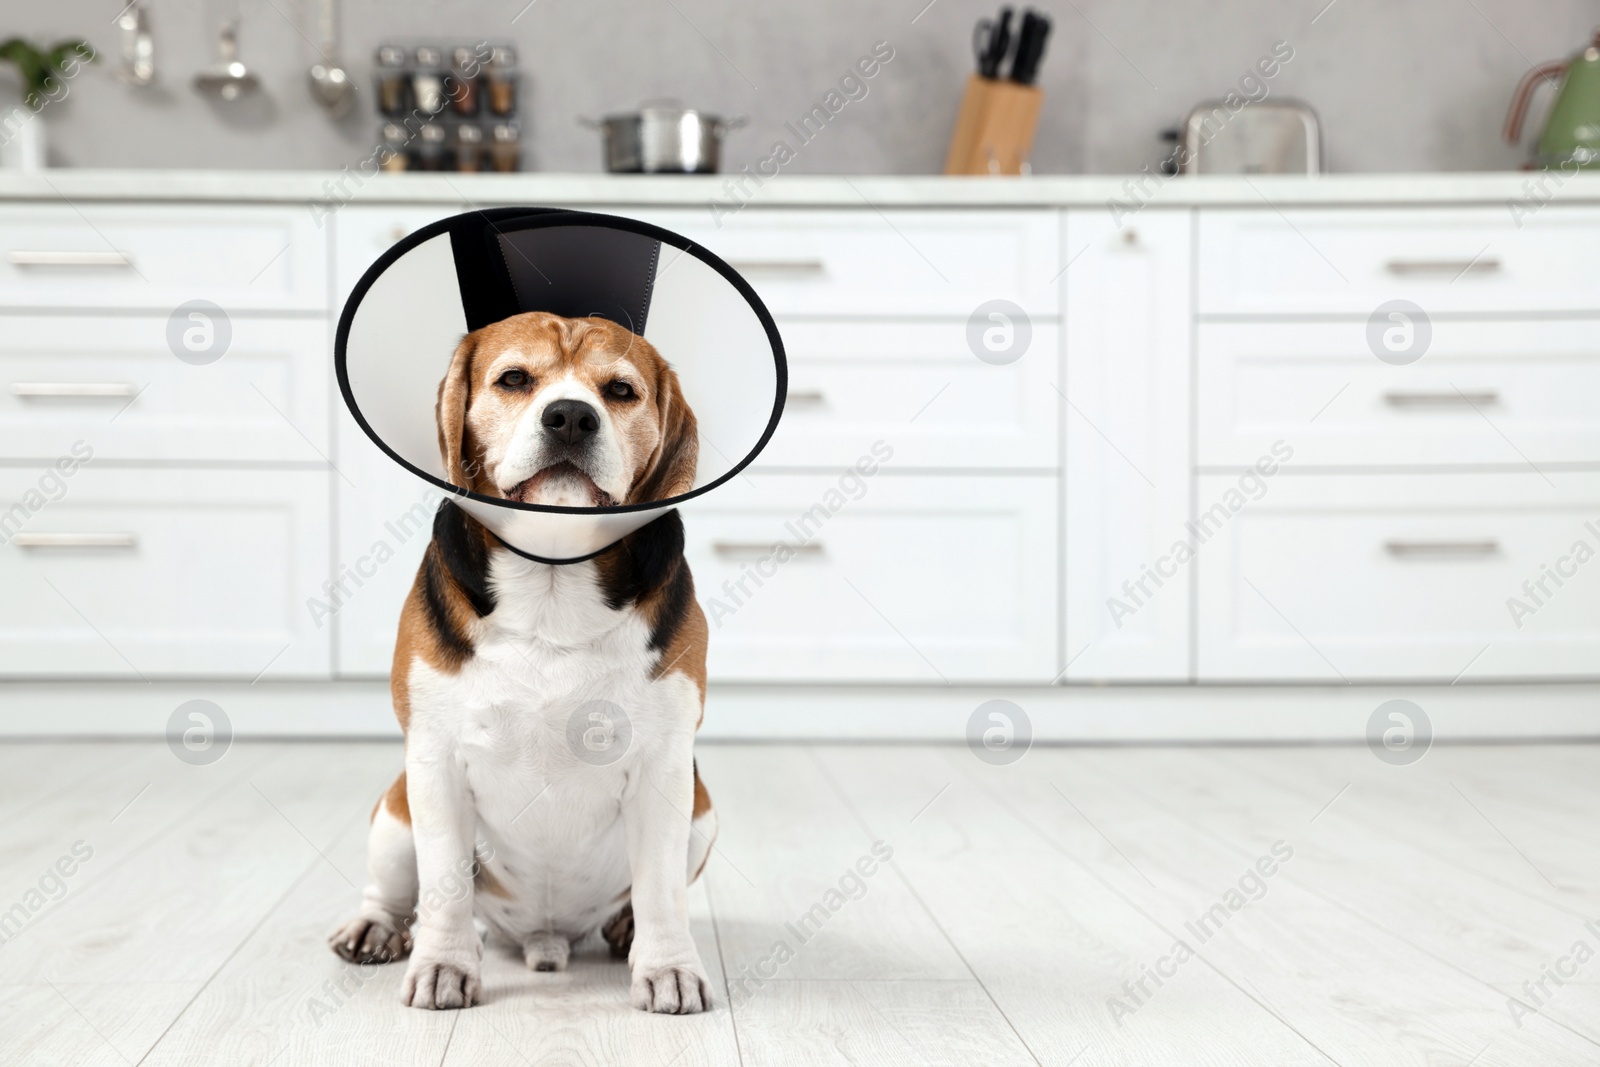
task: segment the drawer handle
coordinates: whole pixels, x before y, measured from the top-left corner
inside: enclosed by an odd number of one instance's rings
[[[777,542],[714,542],[711,549],[715,555],[726,557],[756,557],[763,558],[776,553],[782,548],[787,547],[793,556],[821,557],[824,553],[823,545],[814,541],[798,545],[789,545]]]
[[[1497,404],[1500,398],[1497,391],[1468,392],[1450,391],[1452,392],[1389,392],[1384,395],[1385,402],[1394,407],[1461,406],[1487,406]]]
[[[11,250],[8,258],[15,267],[133,267],[133,261],[127,254],[117,251],[59,251],[37,250]]]
[[[1444,557],[1449,558],[1482,557],[1497,554],[1500,550],[1499,542],[1493,539],[1477,541],[1404,541],[1392,540],[1385,542],[1385,549],[1390,555],[1400,558]]]
[[[792,390],[787,393],[786,402],[791,405],[808,406],[822,406],[827,402],[824,392],[820,390]]]
[[[56,533],[52,532],[30,533],[22,532],[13,536],[11,540],[14,545],[23,548],[136,548],[138,543],[136,535],[129,533]]]
[[[1503,263],[1497,258],[1480,258],[1463,260],[1415,260],[1397,259],[1388,261],[1386,265],[1389,272],[1398,275],[1437,274],[1446,274],[1457,277],[1470,273],[1494,273],[1499,271]]]
[[[39,382],[15,382],[10,387],[11,394],[18,397],[65,397],[88,398],[111,398],[134,397],[139,389],[131,383],[61,383]]]
[[[740,273],[799,274],[821,274],[825,272],[825,262],[819,259],[798,259],[794,260],[768,260],[730,261],[730,266]]]

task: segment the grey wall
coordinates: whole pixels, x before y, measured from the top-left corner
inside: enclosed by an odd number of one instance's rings
[[[937,173],[970,61],[971,23],[991,7],[957,0],[812,0],[803,4],[729,0],[580,0],[344,1],[344,57],[364,91],[359,113],[335,127],[310,102],[303,73],[314,59],[314,0],[243,0],[242,56],[266,83],[260,99],[227,107],[204,100],[189,87],[193,74],[213,58],[216,27],[235,4],[151,0],[161,84],[145,91],[124,87],[112,77],[120,40],[111,20],[121,0],[7,1],[0,32],[38,38],[84,35],[106,55],[47,110],[56,164],[105,167],[336,168],[369,155],[376,139],[370,85],[371,53],[381,39],[514,40],[531,83],[530,170],[598,171],[596,136],[573,120],[672,95],[693,106],[751,118],[726,149],[732,167],[767,156],[787,121],[807,112],[879,39],[891,43],[895,57],[813,142],[803,147],[785,172]],[[1333,0],[1167,0],[1041,0],[1057,24],[1041,78],[1047,97],[1035,152],[1035,170],[1052,173],[1128,173],[1161,157],[1156,135],[1202,97],[1221,95],[1279,39],[1289,42],[1296,54],[1272,85],[1273,92],[1308,100],[1322,116],[1333,171],[1475,170],[1513,167],[1523,156],[1499,141],[1499,129],[1513,86],[1529,65],[1575,52],[1600,20],[1600,0]]]

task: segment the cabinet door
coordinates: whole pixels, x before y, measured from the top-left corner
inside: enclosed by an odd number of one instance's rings
[[[433,516],[441,496],[380,452],[361,431],[335,393],[338,465],[343,477],[338,480],[338,523],[334,567],[334,586],[328,600],[335,637],[335,670],[340,677],[386,677],[390,670],[400,612],[430,538]],[[336,240],[334,285],[336,309],[341,309],[352,288],[377,257],[406,235],[431,222],[459,212],[451,205],[420,207],[361,204],[341,209],[333,223]],[[449,354],[441,354],[441,376]]]
[[[1295,467],[1494,465],[1526,469],[1528,464],[1595,464],[1600,455],[1600,340],[1592,320],[1545,319],[1530,321],[1437,321],[1425,357],[1409,365],[1390,365],[1372,357],[1364,322],[1231,322],[1202,324],[1198,330],[1198,465],[1203,468],[1247,468],[1280,440],[1293,447]]]
[[[955,209],[879,211],[865,205],[847,210],[750,208],[714,224],[705,210],[624,208],[615,213],[642,218],[693,239],[728,262],[750,282],[774,316],[922,316],[966,320],[979,306],[1000,298],[1021,305],[1032,318],[1057,314],[1058,243],[1055,212],[1044,210]],[[661,272],[670,271],[673,259],[664,253]]]
[[[867,478],[835,474],[750,474],[684,507],[688,558],[710,627],[708,673],[714,682],[983,682],[1046,683],[1055,672],[1058,572],[1054,557],[1056,480],[1050,475],[930,476],[879,473]]]
[[[98,467],[93,460],[63,478],[56,470],[19,467],[0,471],[0,500],[8,503],[0,521],[0,676],[304,678],[328,676],[330,638],[307,605],[327,576],[328,484],[326,471],[150,470]]]
[[[1059,332],[1054,323],[1034,323],[1030,346],[1020,359],[1007,365],[993,365],[973,358],[963,322],[816,320],[780,323],[789,363],[788,398],[776,435],[756,461],[760,467],[830,469],[851,465],[879,439],[893,446],[895,471],[910,468],[1051,470],[1058,467],[1057,396],[1052,387],[1059,377]]]
[[[335,243],[334,298],[333,310],[336,321],[352,289],[377,258],[400,240],[425,225],[468,210],[467,206],[441,205],[426,207],[357,204],[339,208],[332,222]]]
[[[1448,683],[1521,678],[1586,678],[1600,671],[1600,474],[1550,471],[1548,481],[1537,472],[1331,475],[1280,475],[1246,486],[1230,475],[1205,476],[1199,481],[1202,523],[1210,539],[1197,562],[1200,584],[1199,667],[1203,681],[1407,681]]]
[[[371,443],[345,411],[339,421],[338,522],[332,587],[323,598],[328,620],[337,636],[335,671],[340,677],[386,677],[390,670],[400,613],[431,536],[433,517],[444,495],[408,473]]]
[[[1105,211],[1069,211],[1066,222],[1066,362],[1062,422],[1065,438],[1065,676],[1068,681],[1172,681],[1189,679],[1190,577],[1174,548],[1187,540],[1190,476],[1190,213],[1151,209],[1117,226]]]
[[[197,462],[265,461],[323,463],[328,451],[328,407],[332,385],[329,325],[320,319],[234,317],[230,345],[219,360],[202,366],[183,362],[169,349],[166,318],[145,316],[86,316],[71,320],[57,314],[8,316],[0,345],[0,457],[50,460],[67,452],[77,439],[89,443],[97,460]]]

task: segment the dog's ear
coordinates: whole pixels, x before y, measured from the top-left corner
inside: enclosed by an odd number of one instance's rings
[[[657,447],[639,473],[628,499],[629,504],[663,500],[688,492],[693,487],[698,455],[698,436],[696,418],[684,399],[676,373],[663,360],[658,378],[655,401],[661,434]]]
[[[455,485],[470,489],[474,485],[467,469],[469,451],[466,440],[466,413],[470,398],[473,356],[477,341],[473,334],[468,334],[462,340],[455,351],[448,369],[439,386],[436,413],[440,450],[447,478]]]

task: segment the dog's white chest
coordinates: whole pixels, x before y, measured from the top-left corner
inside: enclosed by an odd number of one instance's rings
[[[621,814],[623,799],[641,764],[666,736],[682,730],[682,695],[670,690],[682,681],[651,681],[648,628],[636,614],[611,611],[596,597],[502,595],[480,637],[474,657],[454,676],[425,671],[412,684],[427,691],[426,714],[439,717],[425,733],[447,739],[463,766],[476,815],[478,840],[490,876],[476,891],[476,911],[495,929],[515,941],[541,931],[577,935],[594,928],[617,908],[631,881]],[[527,587],[523,582],[505,582],[501,589]],[[584,575],[574,572],[559,579],[583,581]]]

